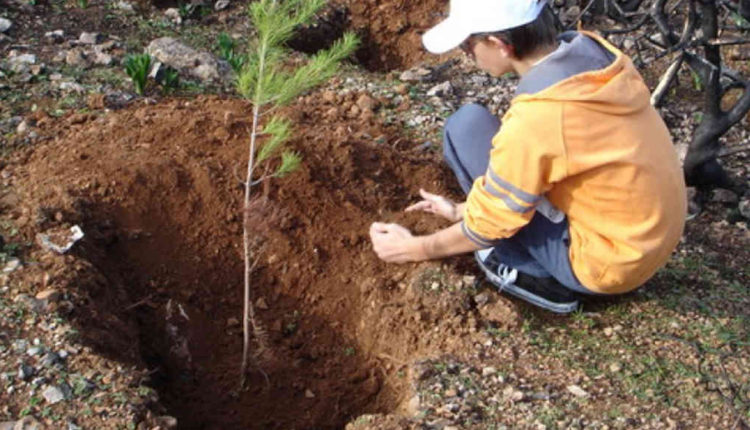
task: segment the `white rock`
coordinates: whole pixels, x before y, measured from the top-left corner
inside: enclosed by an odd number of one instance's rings
[[[20,259],[14,257],[10,258],[3,269],[3,273],[10,273],[18,269],[22,266]],[[24,133],[26,129],[22,131],[18,131],[21,127],[22,124],[25,124],[25,121],[22,121],[17,128],[17,132],[20,134]]]
[[[132,4],[126,1],[122,0],[116,4],[116,8],[127,11],[132,12],[134,11],[134,8]]]
[[[84,87],[82,85],[75,82],[61,82],[59,86],[60,89],[66,91],[75,92],[81,94],[85,93],[86,91]]]
[[[482,370],[482,375],[485,377],[493,375],[497,373],[497,369],[495,367],[487,366],[489,367],[484,367]]]
[[[164,15],[172,20],[172,22],[176,24],[176,25],[180,25],[182,22],[182,18],[180,14],[179,9],[175,8],[169,8],[164,11]]]
[[[228,6],[230,2],[229,0],[219,0],[215,2],[214,8],[217,12],[218,11],[222,10],[228,7]]]
[[[219,60],[210,53],[198,51],[173,38],[168,37],[164,37],[155,40],[150,43],[146,49],[146,52],[157,60],[167,65],[179,70],[185,70],[193,76],[205,81],[216,81],[231,82],[233,78],[233,73],[228,63]]]
[[[65,40],[64,39],[64,32],[61,28],[57,30],[48,32],[45,33],[45,38],[49,39],[56,43],[60,43]]]
[[[94,45],[100,43],[102,37],[99,33],[87,32],[83,32],[79,37],[78,41],[83,44]]]
[[[94,63],[98,65],[106,66],[110,66],[113,62],[113,59],[111,55],[101,52],[97,52],[94,59]]]
[[[60,402],[64,399],[64,395],[62,391],[58,387],[54,386],[48,386],[42,393],[43,396],[48,403],[53,404]]]
[[[0,33],[4,33],[8,31],[12,26],[13,25],[11,21],[5,18],[0,18]]]
[[[750,220],[750,199],[744,199],[739,203],[738,207],[741,214],[745,218]]]
[[[413,82],[424,81],[428,79],[431,74],[430,70],[423,68],[413,69],[407,70],[401,73],[399,77],[400,80],[406,82]]]
[[[315,398],[315,394],[309,389],[308,388],[305,392],[305,397],[308,398]]]
[[[452,94],[453,88],[449,80],[442,83],[434,86],[427,91],[427,96],[440,96],[445,95]]]
[[[579,386],[577,385],[570,385],[567,387],[567,391],[574,395],[574,396],[583,398],[588,396],[588,393]]]

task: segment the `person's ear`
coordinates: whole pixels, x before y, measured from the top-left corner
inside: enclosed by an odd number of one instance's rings
[[[514,56],[514,51],[513,47],[505,42],[501,39],[495,36],[488,36],[487,39],[488,42],[499,51],[502,56],[508,58]]]

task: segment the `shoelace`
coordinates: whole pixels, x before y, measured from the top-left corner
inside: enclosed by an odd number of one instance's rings
[[[504,264],[500,264],[498,267],[497,273],[500,279],[501,283],[499,287],[499,291],[502,291],[506,287],[514,284],[517,279],[518,275],[518,270]]]

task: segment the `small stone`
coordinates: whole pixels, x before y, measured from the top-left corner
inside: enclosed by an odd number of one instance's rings
[[[622,367],[620,363],[616,362],[610,364],[609,369],[612,373],[617,373],[621,371]]]
[[[711,200],[714,202],[728,204],[736,204],[739,200],[737,194],[730,190],[724,189],[713,189]]]
[[[449,80],[442,83],[434,86],[427,91],[426,96],[441,96],[448,95],[453,93],[453,88]]]
[[[497,373],[497,369],[495,367],[487,366],[489,367],[484,367],[482,370],[482,375],[485,377],[491,376],[496,374]]]
[[[172,22],[178,25],[182,23],[182,17],[181,17],[179,9],[175,8],[169,8],[164,11],[164,15],[172,20]]]
[[[26,350],[27,355],[32,356],[38,355],[42,350],[42,347],[38,346],[34,346]]]
[[[306,389],[305,393],[305,397],[308,398],[315,398],[315,394],[309,389]]]
[[[588,396],[588,393],[578,385],[570,385],[567,387],[567,391],[574,395],[574,396],[583,398]]]
[[[36,299],[41,300],[45,300],[49,303],[53,303],[57,302],[62,298],[62,294],[57,290],[53,288],[49,288],[42,291],[36,294]]]
[[[394,91],[399,94],[404,95],[408,93],[409,86],[406,84],[402,83],[394,87]]]
[[[111,55],[101,52],[97,52],[95,55],[94,60],[94,64],[99,65],[105,66],[109,66],[113,63],[113,59]]]
[[[64,395],[61,389],[56,386],[48,386],[42,393],[43,396],[48,403],[53,404],[57,403],[64,400]]]
[[[266,310],[269,308],[264,298],[262,297],[260,297],[256,302],[256,307],[262,310]]]
[[[72,49],[67,52],[65,60],[66,64],[76,67],[87,67],[89,64],[86,54],[82,50],[78,49]]]
[[[523,392],[519,390],[515,390],[511,393],[510,398],[510,400],[514,402],[518,402],[524,399],[525,396]]]
[[[413,82],[428,81],[432,73],[430,70],[423,68],[418,68],[416,69],[412,69],[402,72],[399,76],[399,80],[406,82]]]
[[[449,425],[450,426],[447,426],[443,427],[443,430],[459,430],[459,428],[458,427]]]
[[[332,91],[326,91],[321,94],[321,96],[322,100],[327,103],[335,103],[336,101],[336,93]]]
[[[373,98],[366,94],[363,94],[357,99],[356,103],[361,109],[374,111],[379,106],[379,102]]]
[[[228,7],[230,2],[229,0],[219,0],[215,2],[214,8],[217,12],[218,11],[222,10]]]
[[[83,44],[93,45],[103,42],[103,37],[99,33],[89,32],[82,32],[79,37],[78,41]]]
[[[26,381],[29,379],[36,373],[34,368],[26,364],[22,364],[19,366],[18,373],[18,378],[22,380]]]
[[[747,219],[750,220],[750,198],[746,198],[741,201],[740,202],[738,206],[740,214]]]
[[[60,43],[64,41],[64,31],[61,29],[59,29],[54,31],[46,32],[44,36],[47,40],[48,39],[54,43]]]
[[[86,92],[85,88],[82,85],[75,82],[71,82],[65,81],[67,82],[61,82],[59,85],[60,90],[82,94]]]
[[[37,76],[41,74],[44,69],[44,66],[42,65],[32,65],[30,68],[31,73],[33,76]]]
[[[603,329],[603,334],[604,332],[605,336],[610,337],[614,334],[614,331],[612,327],[607,327]]]
[[[158,423],[159,427],[165,430],[175,429],[178,425],[178,421],[175,417],[164,415],[165,416],[160,416],[156,418],[156,422]]]
[[[452,389],[448,389],[444,392],[444,396],[447,397],[455,397],[457,396],[457,392],[456,390],[451,388]]]
[[[0,18],[0,33],[4,33],[8,31],[12,26],[13,25],[11,21],[5,18]]]
[[[68,421],[67,424],[67,430],[81,430],[81,427],[80,427],[73,422],[72,421]]]
[[[27,416],[20,420],[15,422],[14,427],[13,425],[13,430],[41,430],[43,427],[35,418]]]
[[[122,0],[117,3],[116,2],[116,7],[121,10],[132,12],[134,11],[134,8],[132,4],[126,1]]]
[[[61,364],[62,360],[56,353],[52,352],[48,352],[42,359],[40,364],[44,367],[50,367],[56,364]]]
[[[471,275],[467,275],[462,277],[462,282],[463,282],[465,286],[471,286],[475,283],[476,279],[476,276]]]
[[[405,408],[407,416],[415,416],[419,415],[421,402],[420,401],[419,395],[414,395],[407,403]]]
[[[478,307],[479,307],[483,306],[489,302],[489,295],[486,293],[481,293],[474,296],[474,300]]]
[[[17,127],[16,129],[16,133],[20,135],[23,135],[27,133],[29,129],[28,123],[26,121],[22,121]],[[7,264],[6,267],[8,267]]]

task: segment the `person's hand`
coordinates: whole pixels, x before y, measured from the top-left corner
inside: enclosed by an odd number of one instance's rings
[[[397,224],[375,222],[371,226],[369,231],[373,249],[380,259],[386,262],[397,263],[420,261],[425,259],[417,237],[416,239],[409,230]]]
[[[446,198],[438,195],[429,193],[422,189],[419,190],[420,194],[423,200],[410,206],[405,209],[406,212],[420,210],[441,216],[453,222],[460,221],[461,215],[458,210],[458,205]]]

